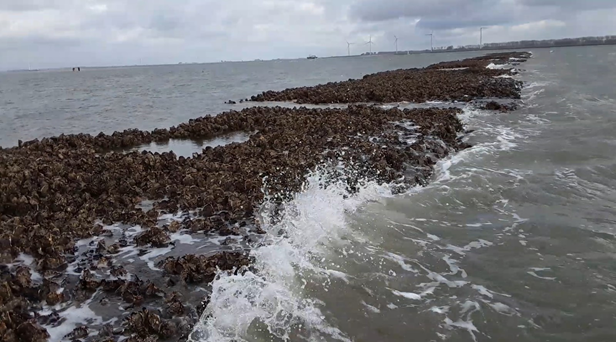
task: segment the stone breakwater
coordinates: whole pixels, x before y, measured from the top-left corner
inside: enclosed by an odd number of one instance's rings
[[[458,61],[438,63],[422,69],[405,69],[381,72],[365,76],[361,79],[330,83],[309,87],[292,88],[281,91],[268,91],[252,97],[251,101],[276,101],[295,102],[303,104],[324,104],[369,102],[386,103],[405,101],[419,103],[430,101],[455,101],[466,102],[479,98],[519,98],[520,82],[510,78],[501,78],[496,76],[511,75],[511,71],[507,69],[492,69],[487,67],[491,64],[498,65],[512,62],[517,63],[526,60],[530,55],[526,53],[515,52],[513,53],[499,53]]]
[[[366,180],[398,184],[399,189],[429,182],[435,162],[451,153],[469,147],[462,141],[463,127],[457,117],[461,110],[455,108],[387,109],[366,105],[352,105],[342,109],[255,107],[192,120],[176,127],[151,131],[128,130],[108,135],[65,135],[20,143],[17,147],[0,150],[0,334],[1,341],[45,341],[49,338],[88,341],[116,341],[125,336],[130,341],[178,340],[186,337],[208,302],[193,298],[198,288],[212,281],[217,271],[241,272],[241,266],[250,267],[252,261],[245,249],[225,250],[204,254],[184,253],[175,240],[226,237],[222,244],[259,243],[258,235],[264,233],[254,213],[265,200],[281,205],[304,184],[306,174],[318,166],[343,164],[351,170],[342,174],[351,194]],[[126,152],[117,150],[133,148],[149,142],[173,139],[208,139],[234,132],[251,133],[248,141],[205,149],[189,158],[177,157],[174,153]],[[71,320],[63,312],[77,305],[93,304],[101,308],[117,305],[116,320],[72,323],[69,330],[57,335]],[[175,252],[174,256],[150,262],[149,271],[133,275],[118,255],[135,250],[141,255],[150,251]],[[505,83],[497,83],[494,88],[515,98],[519,91]],[[477,69],[512,56],[472,60]],[[394,84],[400,76],[395,72],[374,75],[382,85],[388,77]],[[432,84],[442,93],[450,90],[451,84]],[[502,69],[477,75],[502,75]],[[437,71],[444,75],[456,71]],[[161,217],[176,217],[167,221]]]

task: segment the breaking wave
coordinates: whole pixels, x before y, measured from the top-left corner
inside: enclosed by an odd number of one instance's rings
[[[349,341],[348,337],[336,328],[329,325],[321,309],[321,303],[302,294],[308,282],[317,278],[326,283],[330,277],[345,277],[341,272],[328,269],[327,256],[329,249],[343,246],[350,231],[346,214],[358,210],[363,203],[392,195],[389,186],[369,182],[356,194],[349,196],[343,181],[330,182],[328,178],[330,173],[322,169],[314,172],[308,176],[305,188],[294,196],[286,205],[281,217],[274,219],[270,205],[266,202],[260,212],[264,229],[267,233],[267,241],[250,252],[257,259],[252,270],[246,270],[243,274],[231,275],[221,272],[213,282],[210,302],[200,322],[196,326],[191,337],[191,341],[248,341],[248,336],[261,336],[267,340],[274,338],[292,340],[299,335],[309,339],[328,337],[341,341]]]
[[[190,336],[191,342],[230,341],[280,341],[297,340],[320,341],[351,341],[352,337],[335,324],[337,318],[312,291],[342,291],[351,285],[369,291],[361,277],[345,266],[346,261],[373,266],[377,277],[392,279],[398,275],[388,265],[400,265],[402,272],[427,277],[428,282],[417,284],[415,293],[407,285],[391,288],[397,281],[390,280],[378,286],[380,292],[388,287],[391,295],[382,298],[379,303],[359,301],[370,315],[386,315],[388,311],[398,310],[401,303],[395,304],[397,298],[419,303],[425,301],[427,311],[442,316],[441,329],[467,331],[473,340],[481,332],[472,324],[471,314],[482,311],[480,302],[499,314],[518,315],[516,311],[493,298],[494,292],[468,280],[466,273],[458,264],[471,249],[492,247],[493,242],[483,240],[469,241],[467,246],[454,246],[424,229],[420,218],[415,218],[415,225],[390,220],[387,229],[396,234],[406,226],[417,230],[426,237],[403,234],[402,239],[421,247],[419,253],[428,252],[439,258],[447,267],[440,272],[435,272],[412,255],[403,255],[372,242],[385,232],[361,231],[353,220],[353,213],[364,210],[370,202],[383,202],[392,197],[392,185],[365,182],[356,194],[349,195],[346,184],[330,170],[323,168],[310,174],[303,190],[293,195],[278,217],[273,215],[274,210],[267,199],[260,212],[263,229],[267,232],[265,240],[250,251],[256,262],[252,267],[236,274],[220,272],[214,281],[209,304]],[[470,160],[477,160],[514,149],[525,134],[499,123],[486,120],[490,113],[468,107],[459,117],[468,127],[479,127],[479,132],[474,134],[475,146],[437,162],[434,181],[426,188],[414,187],[404,195],[411,195],[433,188],[428,197],[453,190],[464,191],[472,179],[497,172],[489,169],[477,169]],[[510,235],[524,219],[506,210],[508,200],[500,198],[490,210],[507,225],[502,231]],[[480,298],[473,297],[453,303],[438,294],[444,288],[471,288]],[[512,178],[514,187],[525,175],[517,170],[503,170],[498,172]],[[451,223],[432,220],[432,224],[443,224],[449,227]],[[460,308],[460,314],[451,314],[455,306]],[[491,223],[467,224],[472,228]],[[376,218],[382,223],[388,220],[387,216]],[[447,334],[435,333],[438,337],[445,338]]]

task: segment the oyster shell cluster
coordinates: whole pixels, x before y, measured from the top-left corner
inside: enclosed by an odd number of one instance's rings
[[[50,337],[44,326],[53,326],[63,321],[55,309],[89,301],[97,294],[101,307],[113,302],[122,303],[129,312],[120,325],[102,327],[95,336],[87,325],[79,325],[63,339],[74,341],[116,341],[123,335],[131,342],[185,337],[207,303],[187,301],[176,289],[211,283],[218,271],[239,272],[250,267],[251,259],[245,250],[224,250],[200,255],[190,254],[165,258],[156,262],[162,273],[145,279],[129,274],[116,256],[125,249],[173,248],[172,234],[228,237],[221,245],[253,241],[251,236],[265,233],[254,213],[265,200],[280,206],[303,186],[306,174],[320,165],[344,163],[351,171],[340,175],[351,193],[357,190],[361,181],[368,180],[397,184],[399,189],[429,182],[435,162],[451,153],[469,147],[461,138],[464,131],[457,108],[387,109],[372,105],[351,105],[341,109],[257,107],[198,118],[172,128],[147,131],[132,129],[114,133],[63,135],[24,142],[15,147],[0,150],[0,341],[45,341]],[[253,101],[296,101],[302,103],[336,103],[447,100],[468,101],[485,97],[519,98],[520,83],[510,78],[494,78],[511,71],[485,68],[490,63],[504,63],[511,58],[524,59],[528,54],[508,53],[437,64],[424,69],[399,70],[374,74],[358,80],[266,93],[253,97]],[[176,156],[173,152],[161,153],[126,151],[144,144],[179,139],[209,139],[235,132],[252,134],[246,142],[206,148],[189,158]],[[116,234],[110,226],[141,227],[138,235]],[[193,213],[173,222],[160,222],[161,214]],[[513,108],[493,102],[485,108],[505,111]],[[148,210],[138,205],[145,200],[153,202]],[[92,239],[86,248],[77,242]],[[443,71],[448,68],[468,68],[463,70]],[[44,308],[52,314],[38,314]]]

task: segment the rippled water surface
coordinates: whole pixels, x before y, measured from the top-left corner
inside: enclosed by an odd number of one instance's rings
[[[517,77],[525,82],[521,109],[510,113],[494,113],[465,108],[461,119],[473,131],[467,140],[475,146],[439,163],[433,183],[424,188],[416,188],[403,195],[392,196],[387,186],[367,185],[356,197],[347,197],[336,186],[322,190],[316,173],[303,193],[297,194],[280,222],[269,222],[266,207],[261,212],[269,242],[252,250],[260,274],[222,275],[213,282],[211,303],[192,336],[192,341],[277,341],[282,340],[357,341],[616,341],[616,86],[616,47],[583,47],[533,51],[533,58],[519,67],[524,69]],[[61,133],[110,131],[133,127],[144,128],[167,127],[201,115],[216,113],[233,107],[222,102],[245,97],[260,91],[341,80],[391,68],[420,66],[470,55],[428,55],[217,65],[85,70],[80,73],[45,72],[0,75],[0,135],[3,146],[15,144],[17,140]]]
[[[268,90],[280,90],[290,87],[313,85],[334,81],[341,81],[380,71],[403,68],[424,67],[435,62],[466,58],[480,54],[476,53],[442,54],[433,55],[425,54],[421,55],[289,60],[258,62],[115,68],[82,69],[81,73],[68,70],[56,70],[32,72],[0,73],[0,147],[16,145],[18,140],[27,140],[66,133],[111,133],[129,128],[152,129],[162,127],[168,127],[205,115],[214,115],[226,110],[244,108],[247,104],[228,105],[223,102],[230,100],[238,101]]]
[[[255,253],[265,265],[267,283],[244,275],[241,279],[223,278],[217,280],[210,312],[214,315],[200,328],[211,341],[241,337],[254,342],[281,338],[324,340],[379,341],[608,341],[616,339],[616,281],[614,223],[616,219],[616,163],[612,152],[616,127],[616,91],[611,82],[616,74],[616,55],[614,47],[537,50],[519,77],[526,82],[521,110],[503,115],[466,109],[462,119],[473,132],[468,141],[476,146],[440,163],[433,184],[402,196],[387,196],[387,188],[367,187],[359,199],[346,200],[332,192],[313,187],[296,198],[294,214],[270,230],[285,229],[296,232],[292,237]],[[280,264],[289,263],[288,269],[279,270]],[[242,292],[228,293],[229,286]]]

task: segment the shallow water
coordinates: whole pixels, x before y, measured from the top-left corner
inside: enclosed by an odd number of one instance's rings
[[[0,146],[5,147],[17,145],[18,141],[74,133],[111,133],[131,128],[149,130],[174,126],[194,118],[247,107],[255,103],[238,103],[243,99],[267,90],[281,90],[291,87],[305,86],[362,77],[366,74],[382,71],[402,68],[425,67],[431,63],[478,56],[477,52],[455,54],[445,53],[433,54],[367,57],[286,60],[262,62],[228,63],[85,69],[80,72],[64,70],[0,73]],[[229,100],[238,101],[235,105],[224,104]]]
[[[267,279],[223,277],[215,282],[213,299],[208,310],[214,316],[197,328],[201,341],[243,340],[250,341],[291,340],[412,341],[610,341],[616,339],[616,283],[614,223],[616,219],[616,169],[611,151],[616,120],[616,91],[611,83],[616,73],[616,55],[612,47],[597,47],[534,51],[534,58],[520,67],[526,70],[518,77],[526,82],[522,108],[514,113],[496,114],[466,108],[463,117],[468,129],[475,129],[468,140],[474,147],[439,163],[434,183],[401,196],[390,196],[385,189],[366,188],[361,198],[349,202],[335,193],[315,187],[298,196],[289,218],[271,229],[298,230],[297,235],[255,253]],[[247,289],[251,291],[227,292],[226,288]]]
[[[475,146],[438,163],[433,183],[424,188],[415,188],[403,195],[392,195],[388,187],[369,184],[355,197],[345,197],[343,187],[320,188],[317,172],[304,192],[296,195],[279,223],[268,220],[268,207],[260,210],[268,243],[252,250],[259,274],[222,275],[213,283],[211,303],[192,336],[193,341],[488,341],[614,341],[616,336],[616,166],[613,155],[616,126],[616,47],[579,47],[535,51],[532,59],[518,67],[524,69],[517,77],[525,82],[521,109],[506,114],[464,108],[461,118],[472,132],[467,140]],[[247,79],[228,84],[228,93],[203,96],[216,101],[193,103],[201,95],[197,89],[212,89],[205,83],[187,92],[177,89],[178,101],[164,83],[190,75],[196,66],[101,70],[57,77],[97,77],[129,87],[149,79],[160,79],[126,104],[121,97],[109,104],[107,114],[101,116],[100,108],[84,112],[101,120],[65,117],[78,113],[72,105],[60,109],[59,120],[39,111],[54,101],[32,107],[18,102],[2,115],[2,143],[13,145],[16,139],[68,132],[164,127],[198,116],[236,107],[221,104],[224,100],[245,97],[262,90],[326,82],[408,64],[407,68],[468,55],[440,55],[426,62],[413,56],[342,60],[317,60],[322,70],[304,61],[249,65],[254,74],[233,70]],[[143,273],[167,256],[220,248],[220,240],[203,236],[196,242],[179,233],[176,248],[137,256],[130,250],[121,255]],[[90,312],[70,310],[64,315],[82,314],[100,322],[126,315],[125,310]],[[100,106],[102,96],[114,99],[117,94],[96,90],[81,99],[83,108]],[[148,96],[161,96],[156,102],[167,107],[138,112]],[[7,75],[25,84],[38,76]],[[300,65],[276,76],[282,65]],[[21,136],[9,131],[21,126]],[[138,228],[124,227],[132,235]],[[1,92],[2,102],[11,93]],[[43,122],[31,121],[44,114]]]
[[[233,143],[241,143],[247,141],[250,137],[250,135],[243,132],[236,133],[220,136],[213,139],[205,140],[188,140],[172,139],[166,142],[154,142],[140,146],[127,150],[127,152],[138,151],[147,151],[155,153],[160,153],[173,151],[177,156],[190,157],[195,153],[200,153],[207,147],[211,147],[222,146]]]

